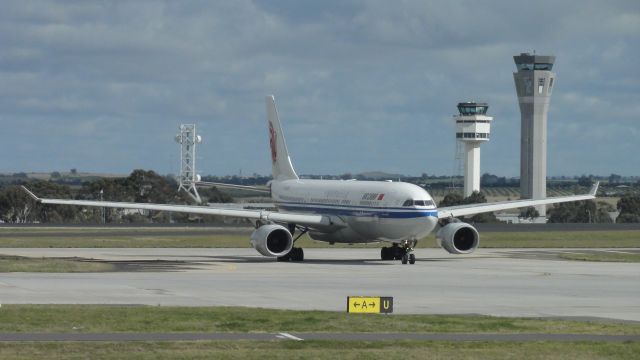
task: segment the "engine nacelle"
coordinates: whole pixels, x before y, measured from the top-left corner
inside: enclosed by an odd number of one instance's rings
[[[439,246],[443,248],[451,254],[468,254],[473,252],[479,246],[479,232],[472,226],[463,222],[452,222],[440,228],[435,235]]]
[[[262,255],[272,257],[277,257],[285,255],[290,252],[293,246],[293,242],[292,235],[286,227],[274,224],[270,224],[261,226],[252,233],[250,240],[252,246]]]

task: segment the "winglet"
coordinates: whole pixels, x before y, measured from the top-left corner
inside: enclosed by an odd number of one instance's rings
[[[591,188],[589,194],[590,195],[595,197],[599,186],[599,181],[597,181]]]
[[[38,202],[42,201],[41,200],[41,199],[36,196],[36,195],[23,185],[22,184],[22,189],[33,199]]]

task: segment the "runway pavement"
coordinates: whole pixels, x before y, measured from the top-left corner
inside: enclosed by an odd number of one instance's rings
[[[0,254],[36,257],[71,257],[112,262],[126,271],[102,273],[10,273],[0,274],[0,304],[133,304],[199,306],[221,305],[288,309],[345,311],[347,295],[394,296],[394,312],[406,314],[481,314],[502,316],[603,318],[640,321],[640,263],[607,263],[566,261],[557,257],[556,253],[586,251],[582,249],[482,249],[469,256],[453,256],[439,249],[418,249],[416,265],[403,265],[398,262],[379,261],[379,248],[359,249],[305,249],[305,263],[281,263],[261,256],[252,249],[0,249]],[[598,249],[593,251],[638,252],[637,249]]]

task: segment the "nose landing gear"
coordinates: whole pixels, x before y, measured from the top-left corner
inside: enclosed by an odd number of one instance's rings
[[[381,260],[401,260],[402,264],[415,264],[416,258],[415,259],[414,248],[417,244],[417,240],[405,240],[400,243],[402,244],[395,243],[390,247],[382,247],[381,252]]]

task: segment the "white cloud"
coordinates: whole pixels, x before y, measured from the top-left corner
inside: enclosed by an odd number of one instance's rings
[[[441,2],[421,1],[218,1],[132,1],[5,1],[0,16],[0,125],[9,130],[0,134],[0,141],[10,149],[18,146],[14,133],[29,134],[29,146],[23,146],[12,163],[0,163],[0,171],[51,170],[73,167],[122,173],[141,166],[164,171],[176,151],[170,139],[180,123],[197,123],[206,140],[202,147],[201,173],[227,174],[243,168],[245,173],[269,171],[264,119],[264,95],[275,93],[294,160],[303,172],[339,173],[381,169],[417,174],[423,172],[449,174],[453,149],[451,118],[458,100],[487,100],[496,119],[492,141],[484,146],[483,169],[502,174],[517,174],[519,115],[512,79],[514,53],[533,50],[557,54],[558,81],[550,111],[550,128],[559,130],[553,150],[564,153],[576,173],[624,173],[629,164],[613,161],[595,165],[589,159],[597,152],[616,158],[614,149],[586,146],[599,131],[606,141],[623,133],[632,134],[639,97],[637,55],[639,5],[624,1],[599,2],[543,1],[534,4],[503,0],[479,5],[472,1]],[[56,138],[68,134],[98,134],[100,138],[77,145]],[[566,170],[565,164],[550,164],[549,174]],[[577,136],[581,125],[589,126],[590,137]],[[618,127],[600,126],[615,117]]]

